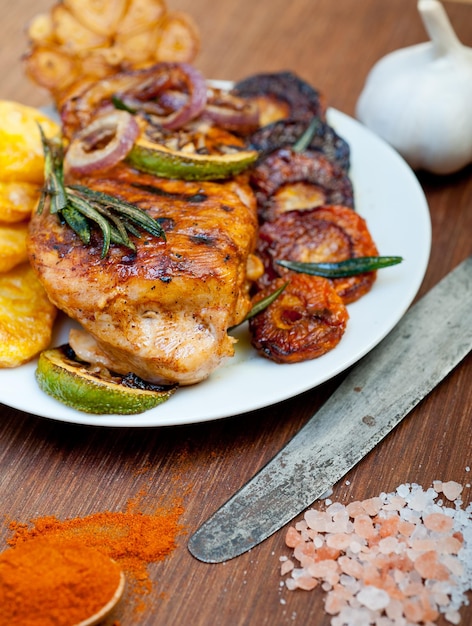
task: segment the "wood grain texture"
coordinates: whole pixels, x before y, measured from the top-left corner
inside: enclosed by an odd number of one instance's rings
[[[240,487],[290,439],[339,384],[342,375],[298,397],[254,413],[204,424],[162,429],[101,428],[72,425],[34,417],[0,405],[0,516],[25,522],[37,516],[54,515],[63,518],[106,510],[121,510],[142,487],[147,488],[149,506],[183,492],[185,501],[184,523],[189,534]],[[260,0],[174,0],[170,8],[186,10],[197,20],[202,34],[202,48],[197,64],[208,77],[238,79],[253,72],[292,69],[324,91],[330,105],[352,116],[368,70],[383,54],[427,39],[413,0]],[[166,560],[150,569],[155,586],[146,611],[136,616],[125,601],[113,616],[123,626],[187,625],[202,626],[277,626],[300,625],[329,626],[329,617],[323,613],[323,592],[289,592],[280,590],[279,556],[290,554],[284,546],[284,532],[280,532],[249,553],[221,565],[207,565],[194,560],[187,551],[185,535],[179,538],[177,550]],[[389,491],[404,482],[416,482],[426,487],[435,479],[472,483],[468,468],[472,466],[472,361],[470,355],[456,370],[334,488],[332,498],[347,502]],[[443,179],[420,173],[419,179],[429,201],[433,228],[433,251],[420,294],[424,293],[472,252],[472,167]],[[51,8],[51,0],[1,0],[0,43],[1,97],[39,106],[48,102],[47,95],[30,84],[23,74],[21,60],[25,48],[24,25],[34,14]],[[472,47],[472,8],[456,1],[444,4],[461,41]],[[462,608],[462,623],[472,623],[472,606]],[[0,524],[0,539],[3,543],[9,534],[5,524]],[[464,501],[471,501],[471,488],[465,487]]]

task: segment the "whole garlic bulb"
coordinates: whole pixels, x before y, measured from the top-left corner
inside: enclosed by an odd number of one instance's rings
[[[398,50],[383,57],[371,70],[357,104],[356,114],[359,120],[394,147],[415,170],[423,169],[436,174],[449,174],[459,170],[472,161],[472,50],[461,43],[453,30],[443,6],[438,0],[418,0],[418,9],[431,41]]]

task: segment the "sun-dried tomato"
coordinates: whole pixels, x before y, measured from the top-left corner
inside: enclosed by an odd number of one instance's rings
[[[377,256],[378,252],[365,220],[348,206],[323,206],[305,210],[292,210],[281,214],[274,221],[262,223],[259,233],[258,253],[264,265],[265,273],[259,280],[259,286],[264,286],[279,276],[292,276],[293,272],[277,264],[277,260],[285,260],[316,263],[323,262],[337,262],[351,258],[371,256]],[[345,304],[353,302],[369,291],[376,279],[376,271],[371,271],[348,277],[330,279],[335,289]]]
[[[238,96],[256,100],[259,104],[261,115],[261,126],[279,119],[289,118],[309,121],[315,116],[325,119],[326,111],[326,101],[322,94],[294,73],[287,71],[256,74],[238,82],[233,89],[233,93]]]
[[[307,129],[307,122],[303,120],[286,119],[274,122],[256,130],[247,140],[250,148],[258,151],[261,155],[266,156],[279,148],[293,146],[300,138]],[[342,168],[346,173],[350,170],[350,147],[346,140],[339,136],[328,123],[318,119],[316,128],[308,146],[309,150],[323,153],[329,160]]]
[[[252,345],[260,354],[277,363],[293,363],[313,359],[321,356],[335,347],[343,336],[348,318],[348,311],[328,279],[309,275],[292,273],[289,283],[279,297],[260,313],[249,320]],[[260,301],[286,282],[279,277],[254,297],[254,302]]]
[[[343,205],[349,207],[354,207],[354,196],[352,183],[345,171],[319,152],[296,152],[288,148],[281,148],[268,156],[257,164],[251,171],[251,185],[255,193],[258,204],[259,215],[262,222],[275,219],[279,214],[294,208],[310,208],[323,205]],[[294,206],[292,196],[297,199],[298,206]]]

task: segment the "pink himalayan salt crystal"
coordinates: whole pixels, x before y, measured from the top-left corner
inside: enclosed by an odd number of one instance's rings
[[[303,540],[300,534],[295,528],[291,527],[289,527],[286,533],[285,541],[287,546],[291,548],[293,548],[299,543],[303,541]]]
[[[403,605],[401,601],[396,599],[391,599],[385,610],[387,617],[394,621],[400,622],[403,617]]]
[[[305,513],[305,519],[308,527],[319,532],[325,532],[327,524],[331,523],[331,518],[326,513],[318,511],[311,509]]]
[[[392,536],[388,536],[380,540],[378,545],[379,551],[383,554],[389,554],[397,552],[399,549],[400,544],[397,538]]]
[[[379,515],[375,519],[378,530],[379,537],[389,537],[397,534],[399,523],[400,525],[400,517],[395,513],[391,513],[386,517]]]
[[[339,502],[335,502],[326,507],[326,513],[334,518],[337,514],[345,515],[346,506]]]
[[[375,611],[386,608],[390,602],[390,598],[387,592],[382,589],[372,586],[367,585],[361,589],[361,591],[357,594],[357,598],[360,603],[370,609]]]
[[[351,534],[343,533],[334,533],[327,536],[326,542],[327,546],[333,548],[341,550],[345,550],[350,544],[352,540]]]
[[[281,575],[283,576],[287,574],[293,570],[295,565],[293,561],[289,559],[286,559],[288,560],[282,562],[280,570]]]
[[[437,544],[437,549],[439,553],[444,554],[458,554],[463,544],[463,542],[456,537],[452,536],[447,536],[440,539]]]
[[[442,513],[431,513],[423,518],[423,522],[426,528],[438,532],[447,532],[451,530],[453,526],[453,518]]]
[[[350,517],[353,518],[357,517],[358,515],[366,513],[366,512],[361,501],[355,501],[350,503],[346,506],[346,509]]]
[[[419,555],[414,562],[414,568],[424,579],[443,580],[448,580],[450,576],[450,572],[447,567],[438,561],[438,556],[436,551],[433,550],[426,552]]]
[[[373,517],[379,512],[382,507],[383,502],[380,497],[376,497],[368,499],[362,501],[362,505],[365,511],[368,515]]]
[[[293,551],[294,556],[300,563],[301,567],[305,567],[313,561],[316,554],[316,548],[312,542],[307,543],[303,542],[296,545]]]
[[[430,607],[422,605],[421,600],[409,598],[403,602],[403,612],[406,618],[411,622],[415,624],[423,624],[426,620],[437,619],[438,615],[437,611],[435,611]]]
[[[432,598],[435,603],[440,606],[446,606],[450,603],[450,598],[448,594],[443,592],[436,592],[438,593],[433,593]]]
[[[298,588],[304,590],[309,591],[313,589],[318,585],[318,581],[314,578],[309,576],[301,576],[294,579],[296,580],[296,584]]]
[[[448,500],[453,501],[459,497],[462,492],[463,488],[460,484],[454,481],[446,481],[448,482],[443,482],[442,487],[442,491],[445,496]]]
[[[324,608],[326,612],[330,615],[335,615],[339,613],[347,604],[346,600],[343,593],[344,587],[339,587],[341,588],[327,594]],[[350,597],[352,598],[352,594]]]
[[[360,514],[354,518],[354,530],[356,534],[360,537],[367,539],[374,537],[377,534],[372,520],[370,516],[366,514]]]
[[[418,552],[425,552],[435,550],[437,543],[434,539],[418,539],[416,540],[414,539],[410,541],[410,545],[413,551]]]
[[[336,583],[339,577],[338,570],[338,563],[334,560],[329,559],[311,563],[307,569],[311,576],[325,579],[329,582],[332,580],[336,580]]]
[[[352,502],[345,506],[339,503],[329,504],[330,518],[318,510],[304,516],[318,527],[324,522],[327,530],[316,532],[312,543],[320,546],[320,551],[300,550],[301,555],[309,552],[310,556],[301,570],[294,570],[286,581],[287,590],[300,588],[298,581],[307,586],[313,585],[313,578],[327,594],[325,608],[332,617],[331,626],[368,626],[403,626],[407,623],[413,625],[432,626],[441,612],[450,623],[460,623],[459,607],[468,601],[464,595],[472,583],[472,505],[463,513],[456,500],[456,509],[447,509],[447,513],[440,513],[442,502],[435,504],[434,500],[447,484],[444,496],[458,498],[463,488],[459,485],[435,481],[434,488],[425,491],[418,485],[402,485],[392,494],[381,494],[381,499],[372,498],[362,502]],[[351,519],[344,533],[333,532],[337,523],[345,523],[346,517]],[[328,550],[333,550],[338,555],[316,561]],[[367,608],[369,603],[375,603],[376,593],[380,599],[378,609]],[[458,555],[462,547],[467,551],[464,559]],[[367,598],[367,604],[362,605],[361,598]],[[304,532],[305,542],[310,542]],[[389,604],[383,606],[386,597]],[[350,537],[349,542],[342,534]],[[463,541],[466,535],[469,543]]]
[[[398,526],[398,532],[405,537],[410,537],[415,529],[416,527],[414,523],[408,521],[402,520],[400,520]]]
[[[397,495],[393,495],[387,504],[384,504],[382,508],[386,511],[400,511],[406,504],[406,503],[405,499]]]
[[[442,563],[448,568],[450,572],[460,577],[463,573],[464,568],[462,563],[456,556],[452,555],[446,555],[442,557]]]
[[[362,564],[356,559],[343,555],[338,558],[338,562],[342,572],[357,579],[361,579],[363,575],[364,571]]]

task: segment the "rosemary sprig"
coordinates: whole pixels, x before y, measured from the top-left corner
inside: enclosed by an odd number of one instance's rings
[[[292,148],[293,151],[299,153],[304,151],[308,149],[311,142],[320,123],[319,119],[315,116],[310,122],[310,123],[302,134],[293,145]]]
[[[278,260],[276,263],[290,270],[297,272],[329,278],[336,278],[352,276],[367,272],[373,271],[398,264],[403,261],[402,257],[396,256],[375,256],[371,257],[361,257],[351,258],[343,261],[335,262],[314,263],[285,260]]]
[[[129,234],[140,238],[140,229],[164,240],[166,239],[165,232],[160,224],[137,206],[105,193],[93,190],[83,185],[66,185],[64,181],[63,162],[63,146],[59,138],[47,139],[40,127],[44,156],[44,169],[45,181],[37,211],[42,212],[48,202],[50,214],[59,214],[64,221],[79,237],[86,246],[91,243],[91,229],[94,224],[100,229],[103,239],[101,258],[107,257],[111,244],[122,245],[134,251],[137,246],[129,239]]]
[[[245,317],[240,323],[228,328],[228,332],[230,332],[237,327],[250,319],[260,313],[264,310],[278,298],[285,289],[289,283],[287,282],[273,292],[253,305],[251,309]]]

